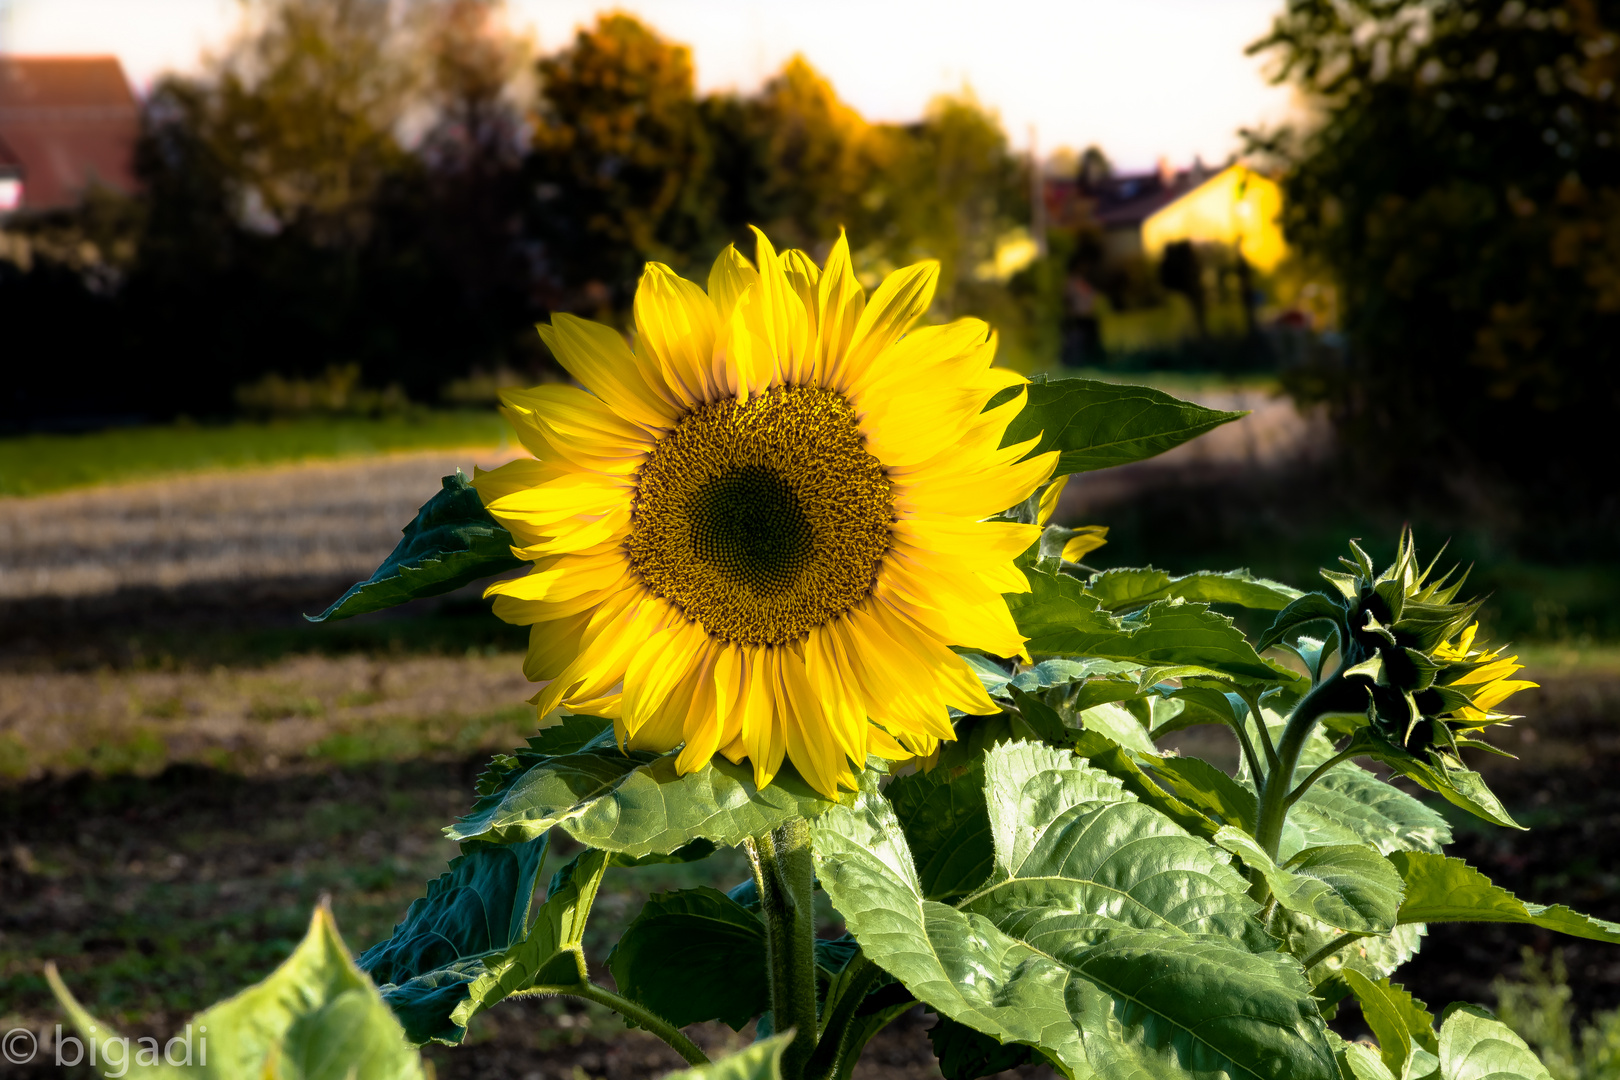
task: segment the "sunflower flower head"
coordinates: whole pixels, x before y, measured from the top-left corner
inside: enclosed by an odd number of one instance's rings
[[[695,772],[716,754],[751,763],[757,786],[769,785],[787,759],[823,795],[850,787],[869,754],[896,759],[929,754],[954,733],[949,710],[991,714],[996,708],[952,645],[1013,657],[1024,649],[1002,594],[1029,589],[1014,559],[1039,537],[1039,525],[984,520],[1028,498],[1050,478],[1057,454],[1029,455],[1035,443],[1001,446],[1007,425],[1023,406],[1023,377],[992,366],[996,337],[978,319],[913,329],[931,302],[938,266],[930,261],[895,272],[868,298],[854,276],[842,235],[823,268],[797,250],[778,253],[759,231],[753,264],[729,246],[714,263],[706,291],[655,262],[647,265],[634,300],[635,348],[611,328],[560,313],[539,332],[578,386],[551,385],[503,394],[505,411],[532,457],[475,476],[489,512],[511,531],[532,571],[489,588],[501,619],[532,626],[525,674],[546,684],[533,701],[542,716],[557,707],[609,717],[626,748],[679,752],[677,769]],[[989,400],[1010,387],[1018,393],[989,410]]]
[[[1391,745],[1453,751],[1472,742],[1470,737],[1488,725],[1517,718],[1495,710],[1512,694],[1538,684],[1510,678],[1521,669],[1514,658],[1476,644],[1478,625],[1474,620],[1482,600],[1456,600],[1466,576],[1453,570],[1433,578],[1437,558],[1425,567],[1418,564],[1412,533],[1405,530],[1394,563],[1375,575],[1371,558],[1352,541],[1352,559],[1341,559],[1346,572],[1323,571],[1323,576],[1339,591],[1348,637],[1343,646],[1346,676],[1365,685],[1369,700],[1368,717],[1373,732]]]

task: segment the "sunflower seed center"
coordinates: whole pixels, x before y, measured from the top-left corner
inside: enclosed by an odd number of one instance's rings
[[[819,387],[779,387],[744,402],[728,399],[707,403],[688,413],[654,448],[639,473],[628,548],[630,563],[651,591],[674,603],[716,637],[745,644],[776,645],[795,640],[868,596],[891,541],[892,487],[879,461],[865,450],[853,409],[837,391]]]

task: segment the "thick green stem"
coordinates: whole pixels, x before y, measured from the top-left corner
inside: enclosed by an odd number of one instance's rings
[[[845,975],[845,987],[826,1019],[820,1041],[806,1068],[806,1080],[828,1080],[838,1075],[847,1056],[857,1048],[850,1045],[858,1026],[854,1022],[858,1010],[873,986],[883,975],[882,969],[858,952],[851,960]]]
[[[531,987],[513,996],[559,995],[574,996],[606,1006],[657,1036],[673,1048],[686,1061],[693,1066],[708,1064],[710,1060],[680,1029],[638,1004],[594,983],[584,982],[575,984]]]
[[[1269,857],[1276,861],[1289,806],[1293,779],[1303,749],[1321,717],[1332,709],[1335,696],[1341,685],[1340,677],[1336,674],[1318,684],[1299,701],[1292,713],[1276,746],[1276,760],[1259,785],[1260,796],[1254,838]],[[1270,897],[1270,886],[1261,878],[1254,882],[1249,895],[1258,902],[1265,903]]]
[[[813,875],[809,824],[803,819],[793,819],[769,834],[756,838],[761,909],[765,919],[774,1029],[781,1032],[793,1028],[796,1033],[781,1059],[783,1080],[801,1080],[817,1043],[818,1028],[814,950]]]

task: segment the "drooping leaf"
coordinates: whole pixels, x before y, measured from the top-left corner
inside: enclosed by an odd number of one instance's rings
[[[1079,379],[1065,379],[1048,382],[1031,381],[1025,406],[1007,427],[1003,447],[1040,437],[1034,453],[1061,451],[1054,476],[1112,467],[1152,457],[1246,414],[1214,410],[1175,398],[1156,389]]]
[[[1150,764],[1153,774],[1164,782],[1173,794],[1204,813],[1218,815],[1223,822],[1250,830],[1257,814],[1257,801],[1254,793],[1215,766],[1199,758],[1166,756]]]
[[[1398,914],[1399,923],[1478,922],[1514,923],[1534,926],[1585,939],[1620,944],[1620,924],[1582,914],[1562,905],[1544,905],[1523,901],[1462,860],[1426,852],[1396,852],[1389,859],[1405,881],[1406,893]]]
[[[1351,969],[1344,973],[1345,980],[1361,1007],[1363,1016],[1378,1041],[1383,1062],[1395,1077],[1407,1075],[1407,1063],[1415,1049],[1438,1053],[1438,1039],[1433,1026],[1435,1018],[1402,987],[1390,983],[1388,979],[1374,981]]]
[[[1491,823],[1505,827],[1523,829],[1513,818],[1477,772],[1456,766],[1449,767],[1419,758],[1401,748],[1392,747],[1377,739],[1364,739],[1368,755],[1421,786],[1437,793],[1451,803]]]
[[[946,900],[958,897],[981,885],[990,876],[993,854],[985,796],[982,758],[956,768],[937,767],[929,772],[895,778],[886,791],[915,862],[920,886],[926,900]]]
[[[679,1027],[708,1020],[720,1020],[737,1031],[770,1007],[764,926],[759,916],[718,890],[704,887],[652,895],[609,955],[608,964],[619,991]]]
[[[1279,867],[1249,834],[1226,825],[1214,837],[1216,843],[1234,854],[1264,877],[1281,907],[1305,915],[1345,931],[1369,934],[1387,933],[1394,925],[1402,894],[1402,881],[1391,865],[1370,847],[1358,844],[1304,849]]]
[[[1377,1049],[1364,1043],[1345,1043],[1338,1048],[1338,1055],[1346,1080],[1402,1080],[1391,1073]]]
[[[1272,580],[1254,577],[1247,569],[1222,572],[1202,571],[1178,577],[1151,567],[1110,569],[1094,575],[1086,584],[1086,590],[1098,598],[1103,609],[1118,612],[1156,601],[1178,598],[1182,600],[1232,604],[1258,610],[1282,610],[1302,595],[1300,591]]]
[[[1039,1060],[1039,1054],[1028,1046],[1015,1043],[1003,1045],[990,1036],[941,1015],[927,1033],[937,1059],[939,1068],[946,1080],[975,1080]]]
[[[787,768],[762,792],[754,786],[751,768],[716,757],[710,765],[682,777],[677,771],[675,754],[623,753],[610,743],[597,742],[575,753],[543,758],[476,803],[470,813],[445,831],[455,840],[485,838],[504,843],[521,842],[558,825],[584,845],[633,856],[670,853],[699,838],[727,847],[769,830],[794,817],[813,817],[831,805]]]
[[[433,1040],[455,1045],[465,1037],[465,1028],[450,1023],[450,1015],[465,997],[469,983],[482,971],[482,959],[504,951],[525,937],[532,898],[548,846],[548,833],[516,846],[471,843],[465,853],[451,862],[449,871],[427,886],[426,896],[414,901],[389,938],[358,957],[357,966],[375,981],[414,1045]]]
[[[1155,601],[1128,616],[1118,617],[1107,612],[1076,578],[1040,566],[1025,571],[1032,587],[1029,593],[1008,594],[1006,600],[1021,633],[1030,639],[1026,646],[1032,655],[1043,657],[1100,658],[1232,678],[1242,682],[1274,684],[1303,689],[1309,685],[1304,676],[1261,657],[1228,618],[1210,610],[1207,604],[1175,600]]]
[[[1326,946],[1337,945],[1336,951],[1307,971],[1320,999],[1327,1003],[1337,1001],[1350,992],[1343,978],[1345,972],[1353,970],[1374,981],[1387,977],[1417,954],[1427,933],[1423,925],[1398,925],[1387,933],[1358,937],[1344,945],[1341,928],[1283,909],[1270,925],[1271,931],[1281,937],[1288,952],[1302,958],[1314,955]]]
[[[590,848],[577,856],[554,875],[548,894],[525,938],[501,953],[484,959],[480,971],[468,984],[466,997],[453,1010],[450,1021],[464,1030],[472,1018],[517,992],[539,986],[566,988],[589,980],[581,944],[586,923],[608,861],[608,853]]]
[[[1257,648],[1263,650],[1281,641],[1290,632],[1309,624],[1327,622],[1338,628],[1345,620],[1345,611],[1341,605],[1322,593],[1308,592],[1297,598],[1281,611],[1256,643]]]
[[[1036,1046],[1078,1075],[1182,1077],[1227,1073],[1302,1080],[1337,1076],[1323,1025],[1295,961],[1276,953],[1254,919],[1246,883],[1217,849],[1189,835],[1126,792],[1118,782],[1068,753],[1028,741],[994,746],[985,757],[987,803],[996,848],[993,878],[953,906],[926,899],[892,806],[868,785],[852,807],[838,806],[812,823],[819,878],[868,956],[939,1013],[1002,1041]]]
[[[757,1042],[744,1050],[709,1064],[670,1074],[664,1080],[782,1080],[781,1057],[792,1040],[792,1033],[784,1033]]]
[[[239,1080],[287,1076],[315,1080],[423,1080],[420,1058],[409,1046],[399,1025],[371,982],[355,967],[326,907],[317,907],[304,940],[268,978],[195,1016],[187,1029],[190,1066],[142,1065],[126,1043],[130,1064],[126,1077],[180,1078],[186,1076]],[[84,1039],[97,1044],[99,1060],[106,1061],[105,1044],[117,1035],[107,1026],[93,1018],[72,996],[51,965],[45,972],[55,995]]]
[[[1072,748],[1091,765],[1118,780],[1128,792],[1190,833],[1209,840],[1214,835],[1220,825],[1196,808],[1163,789],[1148,776],[1129,753],[1098,732],[1088,731],[1077,734]]]
[[[1552,1080],[1548,1071],[1520,1037],[1482,1008],[1470,1005],[1454,1004],[1444,1012],[1439,1035],[1440,1080]]]
[[[442,479],[442,490],[431,498],[403,530],[405,536],[369,579],[354,585],[320,615],[305,617],[314,622],[338,619],[389,608],[412,600],[451,592],[471,582],[521,567],[524,563],[512,554],[512,537],[487,511],[474,488],[459,471]]]

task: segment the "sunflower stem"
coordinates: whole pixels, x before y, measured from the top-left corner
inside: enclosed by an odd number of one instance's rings
[[[1268,856],[1276,860],[1290,804],[1289,796],[1299,759],[1308,740],[1323,715],[1334,710],[1334,702],[1343,680],[1336,672],[1301,698],[1290,716],[1276,747],[1277,760],[1259,785],[1260,797],[1254,838]],[[1262,877],[1251,890],[1250,897],[1263,904],[1270,896],[1270,889]]]
[[[794,1037],[782,1058],[782,1080],[801,1080],[816,1046],[818,1027],[814,949],[813,876],[809,824],[802,818],[791,820],[772,832],[755,838],[762,914],[765,920],[774,1028],[778,1031],[794,1030]]]
[[[533,986],[510,996],[515,997],[560,995],[576,997],[603,1005],[662,1039],[690,1065],[697,1066],[711,1063],[707,1055],[680,1030],[668,1021],[640,1005],[588,980],[572,984]]]

